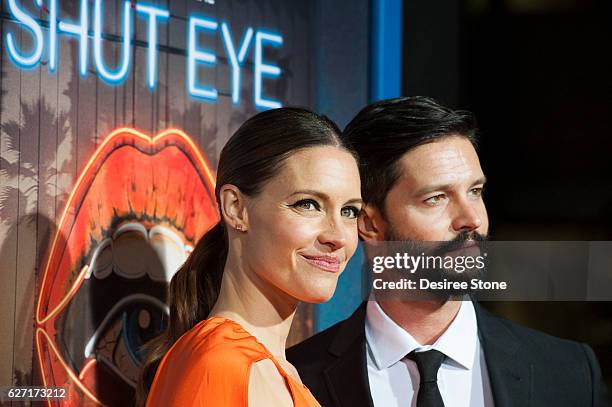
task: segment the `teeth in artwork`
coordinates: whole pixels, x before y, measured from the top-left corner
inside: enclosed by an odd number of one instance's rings
[[[90,278],[92,274],[98,279],[105,279],[113,272],[120,276],[130,279],[135,279],[148,274],[153,281],[164,282],[169,282],[178,269],[183,263],[193,248],[184,244],[178,234],[169,228],[157,225],[148,230],[143,224],[136,222],[130,222],[122,225],[113,233],[112,238],[106,238],[95,248],[86,278]]]

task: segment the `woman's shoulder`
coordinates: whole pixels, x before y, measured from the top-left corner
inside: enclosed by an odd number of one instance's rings
[[[178,339],[162,360],[151,388],[148,406],[160,406],[197,405],[197,402],[204,400],[213,405],[246,405],[249,374],[252,364],[271,356],[263,346],[237,323],[227,319],[215,317],[201,322]]]
[[[179,358],[184,359],[192,363],[196,362],[210,366],[219,365],[226,369],[236,363],[251,363],[269,357],[268,350],[237,323],[228,319],[217,317],[213,317],[199,323],[179,338],[169,351],[167,357],[173,359]]]

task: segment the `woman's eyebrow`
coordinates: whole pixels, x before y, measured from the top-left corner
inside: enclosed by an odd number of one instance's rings
[[[308,189],[304,189],[306,190],[300,190],[292,192],[291,194],[287,196],[287,198],[291,197],[295,195],[311,195],[316,196],[322,199],[329,199],[329,197],[326,193],[319,191]]]
[[[286,197],[289,198],[295,195],[310,195],[315,196],[323,200],[330,200],[330,196],[323,192],[315,190],[310,189],[301,190],[295,191]],[[363,204],[363,200],[360,198],[353,198],[345,202],[345,204]]]

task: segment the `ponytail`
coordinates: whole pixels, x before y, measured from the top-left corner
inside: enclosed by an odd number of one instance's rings
[[[208,316],[218,297],[224,268],[227,257],[228,245],[226,230],[223,221],[219,221],[216,225],[207,232],[199,241],[193,251],[181,267],[172,278],[169,287],[167,301],[170,307],[170,313],[167,328],[163,333],[145,345],[146,358],[136,392],[136,405],[144,406],[157,369],[161,360],[178,338]]]

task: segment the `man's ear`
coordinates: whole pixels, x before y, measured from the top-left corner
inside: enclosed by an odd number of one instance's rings
[[[362,240],[366,241],[380,241],[385,240],[385,229],[386,223],[379,209],[366,203],[362,209],[358,218],[358,232]]]
[[[220,204],[221,216],[229,227],[243,232],[248,230],[248,216],[246,206],[246,197],[235,185],[229,184],[224,184],[220,190]]]

